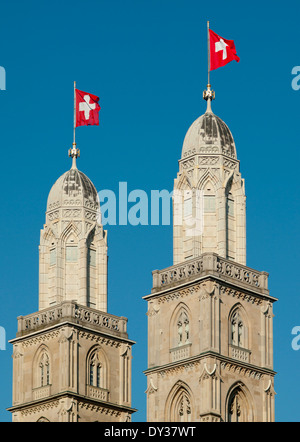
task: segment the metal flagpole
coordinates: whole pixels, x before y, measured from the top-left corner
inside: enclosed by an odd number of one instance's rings
[[[206,112],[211,112],[211,99],[212,101],[215,97],[215,95],[214,91],[211,90],[210,77],[210,44],[209,25],[209,21],[207,21],[207,43],[208,63],[208,81],[207,88],[203,93],[203,97],[207,102],[207,108]]]
[[[208,51],[208,86],[210,86],[210,45],[209,28],[209,21],[207,21],[207,43],[208,49],[207,47]]]
[[[74,119],[73,136],[73,145],[75,148],[76,144],[75,137],[76,121],[76,81],[74,81]]]
[[[73,145],[72,149],[69,149],[69,156],[72,157],[72,167],[73,169],[76,168],[76,158],[80,156],[80,152],[76,147],[75,133],[76,125],[76,81],[74,81],[74,112],[73,131]]]

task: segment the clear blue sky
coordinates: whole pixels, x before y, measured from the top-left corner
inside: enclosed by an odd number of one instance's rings
[[[190,124],[206,110],[201,94],[207,83],[206,21],[210,20],[212,30],[225,38],[234,40],[241,63],[233,62],[211,74],[211,83],[217,95],[212,110],[228,124],[235,139],[242,174],[246,182],[247,206],[247,264],[251,267],[269,272],[270,295],[279,299],[274,308],[274,358],[276,401],[276,421],[299,421],[300,375],[300,351],[292,350],[292,328],[300,324],[299,285],[297,280],[299,273],[299,151],[300,91],[291,89],[292,68],[300,64],[299,41],[300,4],[296,1],[236,1],[154,0],[22,1],[1,0],[0,5],[0,65],[6,69],[6,91],[0,91],[1,213],[0,221],[1,243],[0,326],[5,327],[7,340],[14,338],[17,330],[17,316],[31,313],[38,310],[38,249],[40,230],[44,225],[47,196],[54,181],[71,166],[67,153],[72,143],[73,105],[73,80],[77,81],[78,88],[100,96],[100,127],[82,127],[77,130],[77,142],[82,154],[77,165],[94,183],[98,189],[118,190],[119,181],[128,182],[128,190],[172,189],[177,172],[183,139]],[[147,328],[146,303],[141,297],[151,292],[152,270],[172,265],[172,226],[108,226],[109,250],[109,312],[128,317],[130,338],[136,341],[133,363],[133,406],[139,409],[134,421],[145,421],[146,381],[143,371],[147,368]],[[11,421],[11,414],[4,409],[12,405],[12,346],[7,343],[7,349],[0,351],[0,421]]]

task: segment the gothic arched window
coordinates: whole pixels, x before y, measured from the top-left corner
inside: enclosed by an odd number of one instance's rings
[[[38,386],[42,387],[43,386],[50,385],[50,362],[48,353],[44,350],[43,350],[40,356],[38,365],[39,369],[39,377]]]
[[[249,326],[247,320],[246,315],[241,306],[239,305],[234,308],[229,316],[229,341],[230,345],[241,348],[245,349],[249,349]]]
[[[185,391],[182,391],[180,395],[179,402],[178,400],[177,410],[175,410],[176,414],[178,414],[178,421],[183,422],[190,422],[191,420],[191,405],[189,397]]]
[[[249,400],[249,399],[241,387],[236,387],[231,393],[229,397],[228,404],[227,416],[228,422],[249,422],[253,420],[253,415]]]
[[[172,389],[168,398],[166,402],[165,415],[167,421],[172,422],[191,422],[193,419],[192,413],[193,413],[192,401],[191,394],[187,386],[183,382],[179,381]]]
[[[236,312],[235,312],[231,319],[231,344],[241,347],[245,347],[245,329],[242,318],[241,317],[239,313],[239,311],[238,311]]]
[[[101,350],[97,347],[90,355],[88,359],[88,363],[87,368],[88,368],[87,379],[87,384],[90,386],[106,389],[107,387],[107,367],[106,360]]]

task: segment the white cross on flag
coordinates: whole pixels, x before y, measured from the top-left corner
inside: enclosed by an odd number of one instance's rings
[[[99,125],[99,110],[101,109],[98,103],[100,98],[92,94],[88,93],[75,89],[76,95],[76,127],[86,125]]]
[[[213,70],[225,65],[231,61],[235,59],[238,63],[240,59],[238,56],[237,57],[234,41],[225,39],[221,37],[211,30],[209,30],[210,50],[210,70]]]

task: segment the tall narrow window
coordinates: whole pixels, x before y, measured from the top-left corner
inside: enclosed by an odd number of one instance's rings
[[[44,366],[41,362],[40,364],[40,386],[43,386],[44,384]]]
[[[101,366],[102,365],[98,364],[96,369],[97,375],[97,380],[96,384],[98,388],[99,387],[102,386],[99,384],[101,384],[100,380],[101,378],[100,374],[101,376]]]
[[[106,363],[105,359],[100,349],[95,349],[91,354],[88,359],[88,363],[87,368],[88,368],[87,379],[87,384],[92,387],[95,387],[105,389],[107,388],[106,381],[107,370]]]
[[[90,366],[89,371],[90,369],[89,378],[89,385],[98,387],[102,387],[101,376],[101,363],[97,360],[94,359],[91,363]]]
[[[89,377],[89,384],[92,385],[94,384],[94,363],[91,363],[89,367],[89,372],[90,370]]]
[[[234,201],[233,197],[231,193],[228,194],[227,203],[227,212],[229,216],[234,216]]]
[[[77,262],[78,256],[78,247],[76,246],[68,246],[70,245],[66,246],[66,261],[69,263],[73,263]]]
[[[193,212],[192,193],[192,191],[190,190],[185,190],[184,193],[184,219],[185,219],[192,216]]]
[[[216,210],[216,199],[214,195],[204,195],[204,212],[207,213],[214,213]]]
[[[231,320],[231,344],[241,347],[245,347],[245,330],[243,322],[238,311],[236,311]]]
[[[50,251],[50,266],[56,265],[56,248],[52,249]]]
[[[43,352],[40,358],[39,363],[40,376],[39,383],[41,387],[43,386],[50,385],[50,368],[49,357],[45,350]]]

